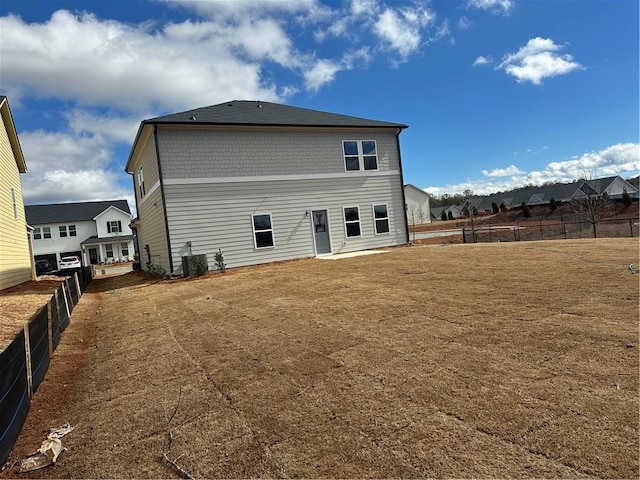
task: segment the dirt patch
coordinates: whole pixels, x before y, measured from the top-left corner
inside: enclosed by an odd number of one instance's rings
[[[8,467],[38,447],[45,429],[67,422],[79,426],[63,441],[67,449],[55,467],[30,473],[23,478],[175,478],[179,474],[161,458],[171,429],[174,440],[169,456],[196,478],[284,477],[331,478],[410,477],[638,478],[638,278],[627,269],[628,262],[638,264],[638,243],[630,239],[409,247],[392,249],[387,253],[328,262],[313,259],[242,269],[195,279],[159,282],[136,273],[92,282],[76,309],[35,399],[23,431],[7,463]],[[1,478],[15,477],[15,466],[0,473]]]
[[[4,350],[13,340],[20,331],[40,309],[45,307],[53,294],[67,277],[48,275],[39,277],[38,281],[30,281],[2,291],[0,295],[0,351]]]

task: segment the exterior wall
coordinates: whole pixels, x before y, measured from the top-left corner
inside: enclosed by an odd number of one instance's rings
[[[132,231],[129,225],[132,219],[130,215],[116,208],[109,208],[95,218],[95,223],[98,237],[102,239],[103,238],[114,237],[126,235],[132,235]],[[107,224],[110,221],[120,221],[121,223],[122,231],[117,234],[115,233],[110,233]]]
[[[343,253],[373,248],[404,244],[407,240],[400,174],[378,172],[377,175],[351,177],[347,174],[333,178],[315,178],[269,181],[252,181],[217,183],[204,180],[168,180],[165,190],[174,269],[174,273],[181,273],[181,256],[206,253],[210,267],[214,266],[214,253],[221,249],[228,267],[235,267],[288,259],[315,256],[314,238],[311,216],[304,213],[322,209],[328,210],[329,229],[332,253]],[[275,246],[271,248],[255,249],[251,216],[255,213],[271,213]],[[342,207],[359,206],[361,237],[346,238]],[[390,233],[375,235],[372,204],[388,204]],[[148,216],[144,228],[148,228]],[[186,243],[191,241],[191,249]]]
[[[41,229],[42,234],[42,227],[50,227],[51,231],[51,238],[47,239],[43,238],[33,240],[33,252],[35,256],[54,254],[56,255],[56,261],[59,262],[61,257],[61,253],[81,251],[81,243],[88,238],[97,235],[95,222],[91,221],[84,221],[80,222],[69,222],[61,223],[39,224],[31,225]],[[77,236],[60,237],[59,226],[67,226],[67,232],[69,225],[76,225]],[[84,265],[88,264],[88,258],[82,260]]]
[[[169,272],[169,254],[165,219],[162,200],[154,139],[152,134],[146,140],[141,155],[137,162],[132,165],[133,169],[134,185],[136,191],[137,213],[139,220],[137,230],[138,244],[140,249],[139,254],[141,264],[144,268],[148,261],[164,267]],[[137,172],[141,166],[143,170],[146,194],[141,198],[137,179]],[[148,246],[148,250],[144,247]]]
[[[32,260],[27,232],[20,173],[10,143],[5,124],[2,121],[0,131],[0,223],[2,227],[0,233],[0,290],[28,281],[32,279]],[[17,219],[14,214],[14,207],[11,192],[12,187],[15,192]]]
[[[239,177],[250,176],[302,175],[332,173],[341,173],[347,175],[357,175],[358,172],[345,172],[345,165],[342,140],[377,140],[378,171],[399,171],[399,153],[397,149],[396,132],[390,129],[370,130],[351,129],[347,130],[307,129],[273,130],[259,129],[232,130],[212,127],[186,128],[158,126],[158,139],[163,179]]]
[[[405,192],[406,208],[407,217],[409,225],[415,225],[431,223],[431,215],[428,195],[424,192],[411,185],[407,185],[404,189]]]
[[[627,192],[632,198],[637,197],[638,190],[632,185],[622,178],[618,177],[607,187],[606,191],[610,198],[615,199],[622,198],[625,188]]]

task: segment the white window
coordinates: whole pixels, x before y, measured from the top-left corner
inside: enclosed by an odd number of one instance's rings
[[[112,244],[107,244],[105,245],[106,253],[106,257],[108,258],[112,258],[114,257],[113,246]]]
[[[357,237],[361,236],[360,221],[359,209],[358,205],[353,207],[344,207],[343,210],[345,225],[345,231],[347,237]]]
[[[49,239],[51,238],[51,234],[50,227],[44,227],[42,228],[43,232],[43,236],[45,239]]]
[[[348,141],[343,141],[343,149],[345,161],[345,171],[376,170],[378,169],[377,158],[377,146],[375,140],[350,140]]]
[[[14,218],[17,220],[18,218],[18,211],[17,206],[16,193],[14,189],[15,188],[11,188],[11,193],[13,209]]]
[[[270,212],[265,214],[252,214],[252,222],[254,237],[254,245],[256,249],[274,247],[274,240],[272,222]]]
[[[59,236],[62,238],[67,237],[67,227],[65,226],[59,226]]]
[[[138,186],[139,194],[140,198],[144,197],[146,193],[146,191],[144,181],[144,177],[142,167],[138,172]]]
[[[128,257],[129,255],[128,243],[122,243],[121,246],[121,250],[122,256]]]
[[[74,237],[77,236],[76,225],[69,225],[68,227],[69,235],[70,237]]]
[[[390,230],[389,225],[388,208],[387,204],[379,204],[377,205],[373,205],[373,212],[375,227],[375,233],[380,234],[389,233]]]
[[[122,228],[121,221],[107,221],[107,227],[108,233],[117,233],[122,232]]]
[[[33,232],[33,236],[34,240],[38,240],[42,238],[42,234],[41,229],[40,227],[35,227]]]

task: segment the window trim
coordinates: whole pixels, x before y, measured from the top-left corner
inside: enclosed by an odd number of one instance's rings
[[[33,239],[36,240],[41,240],[42,238],[42,232],[41,227],[34,227],[33,235]]]
[[[346,206],[342,207],[344,227],[345,234],[345,238],[349,239],[352,238],[357,238],[362,237],[362,221],[360,213],[360,208],[356,205],[354,206]],[[346,216],[346,209],[351,209],[354,208],[357,210],[358,218],[357,220],[351,220],[347,221]],[[354,224],[357,223],[358,225],[359,235],[349,235],[348,231],[347,224]]]
[[[49,226],[45,226],[47,227],[42,227],[43,235],[42,235],[44,239],[51,239],[51,230]]]
[[[105,244],[105,258],[115,258],[113,244]],[[109,253],[111,253],[111,256],[109,256]]]
[[[107,223],[107,233],[123,233],[122,230],[122,222],[119,220],[108,220]],[[112,225],[112,224],[116,224],[116,229],[115,231]]]
[[[59,228],[59,237],[61,238],[65,238],[68,236],[67,233],[67,226],[65,225],[60,225]]]
[[[376,235],[387,235],[391,233],[390,223],[389,210],[388,203],[379,203],[377,204],[372,204],[372,211],[374,227],[374,231]],[[377,218],[375,208],[375,207],[384,206],[386,213],[386,217]],[[386,220],[388,230],[385,232],[378,232],[378,221],[383,221]]]
[[[120,251],[123,257],[124,256],[129,257],[129,246],[128,242],[121,242],[120,249]],[[124,252],[126,251],[127,253],[125,254]]]
[[[377,149],[377,140],[369,139],[363,140],[342,140],[343,161],[345,172],[352,172],[361,171],[368,172],[379,171],[379,165]],[[345,143],[356,143],[358,164],[358,169],[347,169],[347,158],[353,159],[356,155],[347,155],[345,149]],[[373,142],[375,150],[375,155],[364,155],[363,142]],[[365,158],[375,157],[376,165],[376,169],[367,169],[366,167]]]
[[[75,224],[73,225],[69,225],[68,228],[69,237],[73,237],[77,236],[77,229]]]
[[[275,238],[274,231],[273,216],[271,212],[263,212],[261,213],[255,213],[251,214],[251,222],[253,234],[254,249],[258,250],[267,249],[271,248],[275,248]],[[265,214],[269,216],[270,229],[256,230],[255,225],[254,218],[257,216],[265,216]],[[271,234],[271,245],[264,246],[258,247],[257,242],[257,233],[264,233],[269,231]]]
[[[146,194],[146,190],[144,180],[144,176],[142,167],[139,168],[137,176],[138,180],[138,190],[140,198],[140,199],[144,198]]]
[[[11,191],[12,203],[13,207],[14,219],[18,221],[18,212],[17,203],[16,192],[14,188],[12,186]]]

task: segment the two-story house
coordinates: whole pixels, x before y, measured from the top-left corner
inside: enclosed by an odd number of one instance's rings
[[[0,138],[0,283],[0,290],[26,282],[35,278],[35,271],[32,258],[31,247],[28,228],[25,218],[22,187],[20,175],[27,172],[27,168],[19,141],[8,101],[5,96],[0,96],[0,115],[1,119]]]
[[[30,205],[25,207],[27,220],[33,228],[33,239],[35,260],[47,259],[55,271],[61,258],[67,256],[78,256],[84,265],[128,261],[132,261],[135,253],[133,235],[130,225],[132,218],[127,200],[68,203],[41,205]]]
[[[213,265],[214,254],[220,249],[228,266],[235,267],[297,258],[340,253],[404,244],[408,242],[399,140],[399,135],[406,125],[366,119],[258,101],[233,101],[147,120],[141,123],[125,169],[133,177],[138,217],[135,221],[142,265],[150,261],[171,273],[182,274],[182,256],[207,254],[209,265]]]

